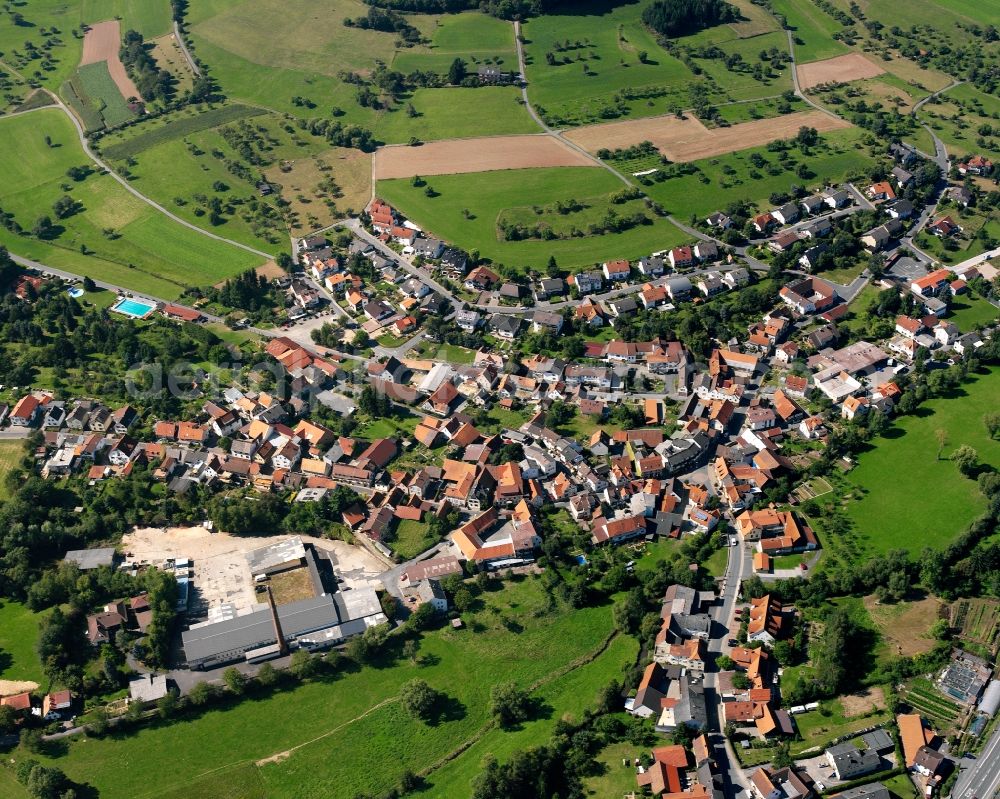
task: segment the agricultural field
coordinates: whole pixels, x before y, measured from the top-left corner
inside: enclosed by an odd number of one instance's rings
[[[442,175],[427,179],[425,187],[414,186],[410,180],[379,181],[378,194],[427,231],[467,250],[477,249],[483,257],[513,266],[541,268],[552,255],[563,268],[578,269],[612,258],[635,258],[682,243],[686,235],[662,218],[623,232],[561,240],[501,241],[497,224],[504,211],[523,206],[524,198],[531,197],[541,206],[578,197],[595,197],[621,190],[623,184],[605,170],[587,167],[501,171],[467,175]],[[433,196],[428,196],[426,187],[431,187]]]
[[[482,609],[465,615],[467,630],[444,629],[424,634],[415,661],[388,656],[373,679],[372,667],[349,671],[264,698],[244,701],[227,709],[211,709],[186,722],[155,724],[127,737],[71,743],[66,754],[52,761],[75,780],[93,785],[104,799],[158,799],[177,796],[218,797],[219,773],[227,773],[231,796],[350,798],[360,792],[382,792],[397,783],[403,771],[424,769],[478,733],[487,723],[490,685],[506,679],[532,688],[546,710],[514,732],[488,731],[482,740],[428,778],[436,795],[462,795],[487,751],[503,758],[516,748],[543,743],[563,711],[578,718],[604,684],[620,674],[621,664],[636,655],[635,641],[618,639],[603,649],[612,624],[609,607],[575,610],[549,600],[536,578],[507,584],[482,596]],[[434,726],[415,721],[403,711],[395,697],[401,683],[418,676],[449,696],[447,718]],[[268,735],[246,735],[245,730],[265,728]],[[476,679],[468,679],[469,663],[475,663]],[[185,775],[177,771],[176,763],[185,762]],[[382,763],[381,769],[369,768],[373,760]]]
[[[391,63],[392,69],[405,73],[416,71],[428,71],[446,74],[455,58],[466,60],[470,72],[474,71],[481,65],[493,65],[514,73],[518,70],[513,24],[475,11],[435,17],[435,26],[432,30],[429,44],[397,50]]]
[[[0,120],[1,134],[19,142],[19,148],[0,153],[0,169],[6,177],[0,193],[0,204],[30,232],[40,217],[49,215],[53,227],[41,237],[16,235],[5,230],[0,233],[0,241],[13,252],[75,272],[166,298],[176,298],[186,286],[212,284],[259,264],[262,259],[229,245],[208,239],[172,221],[128,193],[109,176],[93,174],[78,182],[66,177],[67,170],[88,163],[71,122],[60,110],[40,110],[26,116]],[[56,219],[52,205],[65,195],[77,201],[69,217]]]
[[[772,0],[771,4],[775,12],[786,19],[794,39],[796,61],[800,64],[834,57],[848,52],[847,46],[833,38],[834,34],[843,30],[841,23],[811,2],[800,0]]]
[[[994,599],[959,599],[950,610],[950,626],[959,631],[962,638],[980,645],[992,651],[996,649],[1000,632],[1000,604]]]
[[[124,123],[135,117],[111,76],[107,63],[103,61],[82,66],[63,92],[64,97],[79,114],[85,127],[89,131],[115,127]]]
[[[0,680],[29,681],[45,686],[45,679],[40,660],[36,652],[36,647],[39,636],[39,624],[42,617],[21,604],[12,601],[4,600],[0,607]]]
[[[948,544],[981,512],[985,504],[975,482],[961,475],[947,456],[964,443],[976,449],[983,463],[1000,468],[1000,447],[990,437],[981,421],[983,414],[993,409],[1000,380],[1000,370],[992,369],[975,376],[956,391],[957,397],[930,400],[923,405],[920,414],[898,418],[885,436],[876,441],[872,449],[859,457],[857,466],[846,476],[857,498],[847,504],[846,511],[855,528],[852,535],[869,554],[910,548],[916,539],[924,546],[939,548]],[[941,459],[937,458],[936,430],[943,430],[947,438]],[[907,464],[907,480],[899,480],[897,466],[900,462]]]
[[[140,190],[192,224],[258,249],[281,247],[291,229],[315,229],[341,217],[349,206],[357,210],[366,204],[370,193],[370,156],[356,149],[330,148],[326,140],[287,125],[276,115],[240,117],[242,106],[208,112],[209,120],[189,116],[142,133],[134,138],[107,137],[103,155]],[[281,211],[276,202],[277,194],[262,196],[256,184],[266,178],[292,206]],[[215,119],[233,119],[226,124],[204,129],[202,125]]]
[[[945,734],[963,712],[961,706],[947,698],[928,680],[924,678],[917,678],[910,681],[901,695],[902,699],[930,722],[933,728],[941,734]]]
[[[550,125],[576,125],[616,117],[640,117],[670,112],[674,103],[687,107],[688,85],[694,78],[690,70],[679,60],[662,49],[640,19],[641,5],[629,4],[611,8],[599,2],[583,2],[574,7],[574,13],[543,16],[528,20],[522,27],[525,43],[526,71],[532,103]],[[639,57],[644,51],[647,55],[645,64]],[[621,96],[626,89],[630,97]]]
[[[514,88],[491,87],[479,89],[441,88],[420,89],[379,110],[358,104],[355,86],[336,77],[345,70],[367,76],[379,61],[391,65],[398,51],[395,34],[344,26],[343,19],[364,16],[369,8],[358,0],[337,0],[320,8],[301,0],[216,0],[190,8],[191,38],[197,56],[207,62],[228,97],[303,117],[326,116],[334,106],[342,110],[341,122],[365,126],[387,143],[407,142],[413,135],[425,140],[463,136],[538,131],[524,107],[515,102],[519,95]],[[513,51],[513,33],[502,35],[494,20],[472,18],[479,14],[462,15],[461,20],[417,13],[406,17],[431,43],[430,47],[420,46],[401,52],[404,59],[430,59],[424,68],[432,68],[445,59],[449,65],[456,55],[440,55],[433,46],[452,51],[465,40],[483,49],[482,60],[503,58],[505,66],[514,62],[501,54]],[[470,102],[476,107],[476,114],[469,114]]]
[[[123,30],[135,29],[149,39],[167,33],[171,26],[170,4],[145,0],[83,0],[75,4],[64,0],[31,0],[31,3],[13,4],[3,13],[11,17],[0,22],[0,50],[6,63],[54,91],[71,77],[79,65],[84,40],[78,32],[79,26],[120,17]],[[15,14],[20,15],[21,24],[12,24]]]
[[[682,174],[645,186],[645,191],[673,214],[685,219],[692,215],[703,216],[736,201],[748,201],[758,207],[767,205],[767,198],[774,192],[787,192],[793,184],[817,189],[828,183],[838,183],[853,176],[864,174],[876,161],[862,141],[864,134],[858,129],[850,128],[823,134],[820,145],[813,148],[807,158],[792,149],[788,161],[782,162],[764,146],[692,162],[695,171],[691,174]],[[767,163],[762,167],[754,167],[755,156],[764,158]]]

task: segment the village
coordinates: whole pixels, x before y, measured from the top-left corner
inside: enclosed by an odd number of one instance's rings
[[[784,707],[775,643],[794,635],[800,614],[770,596],[741,597],[741,581],[808,578],[824,544],[799,513],[775,494],[818,456],[833,433],[874,413],[888,419],[904,394],[896,381],[919,361],[942,367],[973,357],[993,331],[960,328],[948,320],[949,303],[997,272],[981,259],[958,267],[929,269],[895,249],[878,277],[864,273],[880,290],[897,293],[904,308],[884,341],[852,340],[839,328],[856,293],[811,273],[840,209],[874,199],[889,219],[860,237],[865,251],[879,254],[902,236],[913,205],[894,197],[910,175],[902,167],[863,194],[838,188],[753,218],[753,227],[771,236],[761,247],[775,254],[805,247],[777,300],[740,338],[714,342],[706,359],[674,340],[625,341],[614,335],[617,324],[641,311],[669,311],[754,284],[756,257],[744,250],[749,268],[739,265],[734,250],[707,238],[632,262],[620,260],[564,278],[541,277],[527,289],[482,265],[468,269],[468,255],[418,231],[380,200],[368,207],[371,234],[359,229],[342,255],[321,235],[301,241],[301,275],[280,281],[299,309],[263,350],[280,379],[271,390],[224,385],[185,418],[144,418],[137,407],[30,390],[0,416],[12,430],[40,435],[35,461],[41,477],[56,480],[82,476],[91,486],[146,468],[172,494],[275,496],[330,509],[359,547],[334,550],[318,538],[280,537],[257,549],[210,548],[224,537],[209,521],[164,543],[68,552],[65,559],[80,569],[166,570],[176,576],[182,633],[179,669],[142,673],[129,683],[130,701],[142,706],[235,664],[245,668],[335,646],[389,621],[379,596],[391,595],[409,615],[424,606],[462,626],[445,579],[531,570],[544,546],[542,508],[563,510],[593,549],[709,537],[727,552],[728,566],[709,591],[673,584],[665,592],[653,657],[623,704],[628,714],[651,721],[660,735],[695,734],[691,761],[681,745],[659,746],[637,768],[637,788],[673,798],[719,796],[727,781],[759,799],[805,799],[844,786],[843,799],[886,799],[887,788],[868,776],[909,774],[922,794],[931,797],[953,768],[953,757],[918,714],[908,714],[783,766],[741,768],[741,752],[797,736],[795,715],[816,710],[816,703]],[[323,292],[351,319],[343,332],[359,329],[373,339],[392,336],[367,362],[292,337],[295,319],[321,304]],[[115,601],[87,618],[87,639],[93,647],[147,632],[153,615],[145,593]],[[960,651],[939,684],[953,697],[956,671],[973,669],[959,700],[987,720],[995,714],[1000,687],[990,680],[992,666]],[[466,364],[420,356],[424,320],[435,318],[468,334],[484,328],[483,344]],[[311,417],[316,409],[348,419],[360,409],[390,418],[402,407],[416,424],[380,436],[343,435]],[[565,323],[593,334],[577,359],[518,351],[525,332],[559,334]],[[61,690],[36,704],[28,692],[3,698],[3,705],[50,720],[72,717],[73,696]],[[399,554],[399,530],[409,523],[445,531],[422,552]],[[182,324],[204,322],[204,313],[182,305],[150,303],[147,310]],[[376,293],[347,267],[363,258],[380,277]],[[423,267],[464,290],[471,301],[438,291]],[[28,301],[44,281],[27,276],[17,292]],[[480,430],[490,411],[519,422]],[[721,231],[731,220],[716,213],[704,222]],[[566,409],[587,424],[567,430]],[[947,216],[930,225],[948,236]]]

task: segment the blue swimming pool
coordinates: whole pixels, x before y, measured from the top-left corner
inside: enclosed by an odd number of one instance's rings
[[[153,303],[146,301],[129,298],[124,298],[115,303],[111,310],[115,311],[133,318],[140,319],[144,318],[154,311],[157,306]]]
[[[67,291],[70,297],[77,298],[83,295],[84,293],[83,289],[76,287],[70,287]]]

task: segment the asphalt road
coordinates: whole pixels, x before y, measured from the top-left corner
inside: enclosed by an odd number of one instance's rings
[[[962,769],[951,794],[952,799],[992,799],[1000,788],[1000,726],[994,732],[986,746],[975,760],[963,759],[960,762]]]

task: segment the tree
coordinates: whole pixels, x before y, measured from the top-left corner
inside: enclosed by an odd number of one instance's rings
[[[421,679],[414,679],[402,684],[400,695],[402,706],[411,717],[425,722],[432,718],[441,695],[436,691],[425,681]]]
[[[17,727],[17,721],[18,715],[14,708],[8,705],[0,705],[0,735],[7,735],[13,733]]]
[[[983,418],[983,422],[991,438],[995,438],[1000,431],[1000,412],[987,412]]]
[[[298,649],[292,654],[289,665],[289,671],[297,678],[301,680],[308,680],[316,675],[319,665],[318,660],[311,655],[311,653],[303,649]]]
[[[199,682],[192,687],[188,694],[188,700],[193,706],[198,707],[206,705],[214,698],[215,692],[214,686],[206,682]]]
[[[465,60],[456,57],[449,68],[448,75],[448,82],[453,85],[460,85],[467,75],[467,66]]]
[[[474,600],[471,590],[464,585],[456,591],[453,596],[453,603],[455,608],[461,613],[465,613],[472,607]]]
[[[781,741],[777,747],[772,761],[775,769],[787,768],[794,765],[794,761],[790,754],[790,746],[788,741]]]
[[[491,691],[491,701],[490,710],[491,714],[504,729],[527,719],[530,708],[530,697],[527,692],[523,690],[513,683],[501,683],[494,686]]]
[[[82,283],[83,291],[90,292],[94,292],[97,290],[97,286],[95,282],[88,276],[84,276]]]
[[[412,663],[417,663],[417,658],[418,647],[415,640],[409,637],[403,644],[402,651],[403,656]]]
[[[234,667],[231,667],[226,669],[223,675],[224,682],[229,691],[236,696],[240,696],[245,692],[247,683],[247,678],[245,674]]]
[[[258,684],[265,688],[273,686],[278,682],[280,676],[275,668],[269,663],[264,663],[258,671],[256,676],[256,680]]]
[[[36,238],[43,239],[47,239],[54,238],[56,234],[56,229],[53,225],[51,218],[48,216],[41,216],[36,221],[32,229],[32,233]]]
[[[750,681],[746,674],[742,672],[735,672],[732,678],[732,685],[738,689],[748,689],[751,685]]]
[[[967,477],[973,477],[978,467],[979,462],[978,453],[975,449],[967,445],[962,445],[952,454],[951,458],[956,464],[963,475]]]
[[[103,706],[99,706],[92,711],[88,723],[84,726],[87,734],[94,737],[101,737],[107,732],[109,725],[109,719],[107,711]]]
[[[45,766],[38,764],[31,771],[26,786],[29,794],[36,799],[59,799],[63,789],[66,785],[67,781],[65,774],[59,769]]]
[[[934,434],[938,445],[937,455],[936,456],[939,461],[945,446],[947,445],[948,439],[947,431],[940,428],[935,430]]]

